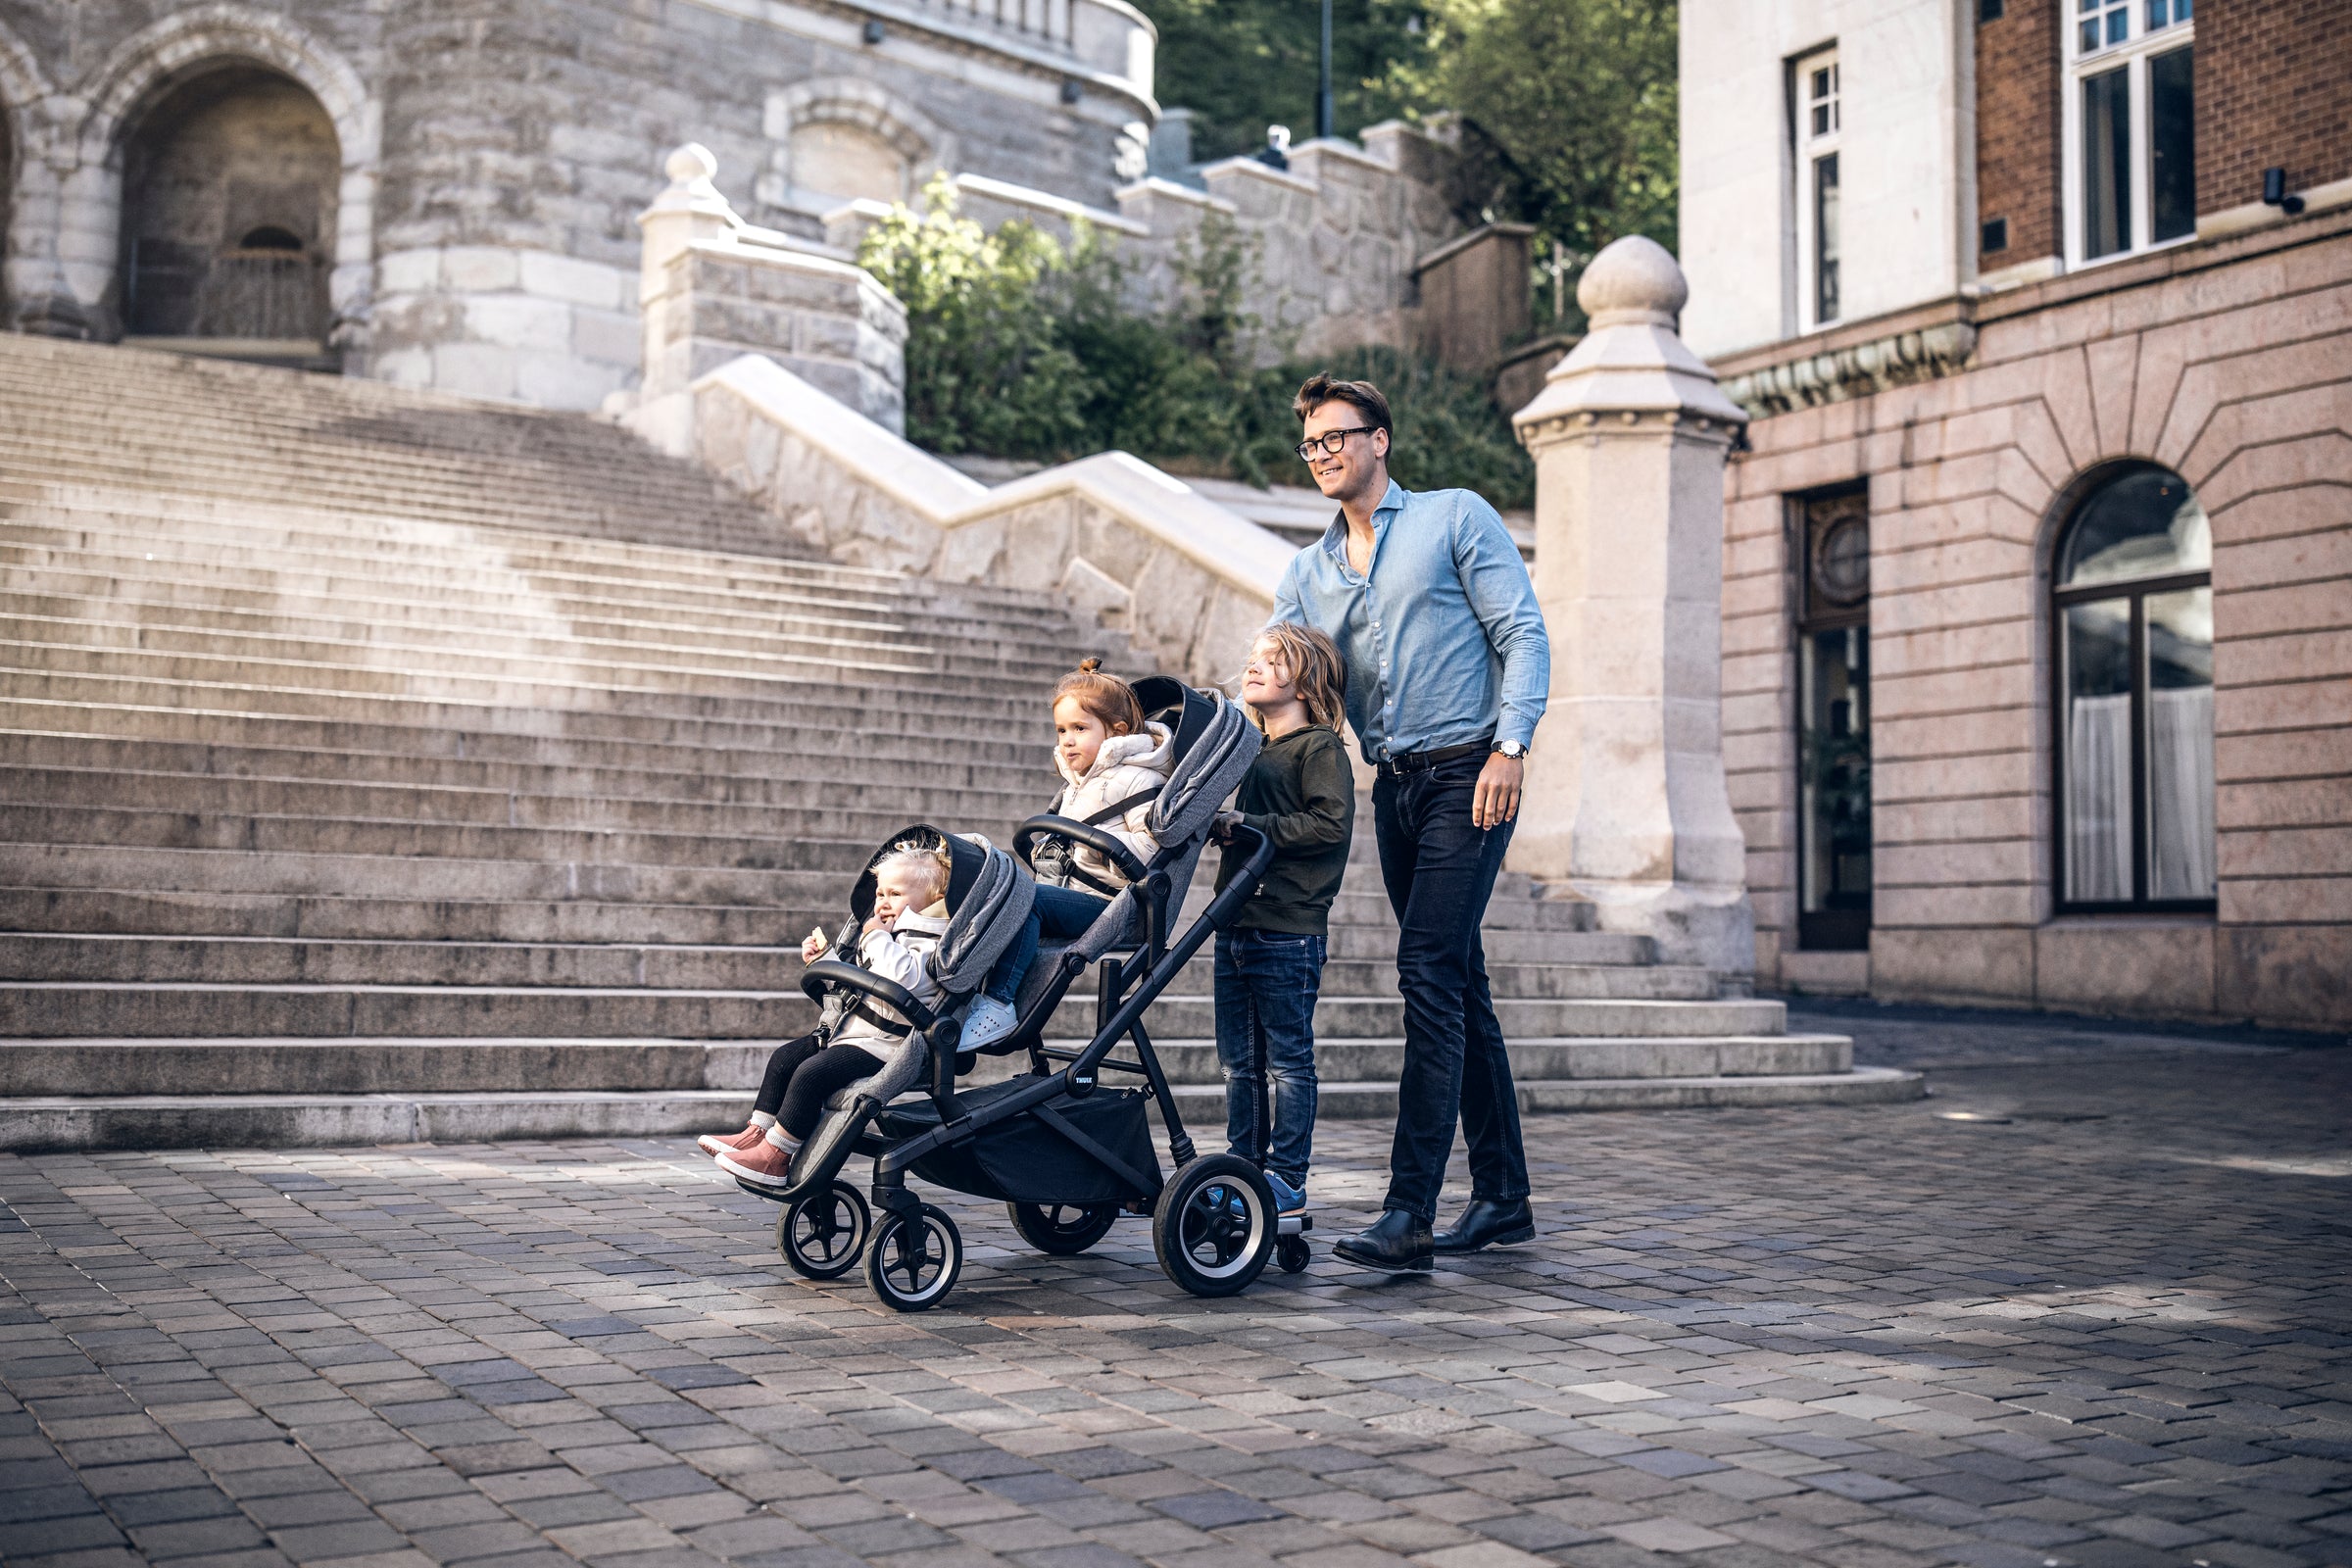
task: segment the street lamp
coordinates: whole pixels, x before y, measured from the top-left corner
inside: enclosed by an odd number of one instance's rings
[[[1335,121],[1332,53],[1333,24],[1332,0],[1321,0],[1319,83],[1316,111],[1316,137],[1329,139],[1335,135]]]

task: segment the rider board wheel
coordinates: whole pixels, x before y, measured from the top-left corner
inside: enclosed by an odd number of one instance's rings
[[[777,1240],[780,1252],[794,1272],[811,1280],[831,1280],[855,1267],[866,1243],[871,1214],[864,1197],[853,1186],[837,1181],[785,1206],[778,1219]]]
[[[962,1259],[961,1238],[950,1215],[933,1205],[922,1204],[910,1215],[886,1212],[875,1227],[866,1254],[865,1271],[869,1286],[884,1302],[902,1313],[928,1310],[946,1298],[958,1278]]]
[[[1118,1203],[1085,1205],[1061,1203],[1032,1203],[1013,1201],[1006,1206],[1015,1230],[1038,1250],[1053,1255],[1074,1255],[1085,1251],[1109,1232],[1119,1213]]]
[[[1306,1268],[1311,1258],[1310,1247],[1304,1237],[1293,1235],[1279,1237],[1275,1251],[1275,1263],[1284,1274],[1296,1274]]]
[[[1252,1162],[1227,1152],[1198,1158],[1182,1168],[1159,1198],[1153,1228],[1154,1250],[1166,1275],[1191,1295],[1208,1298],[1231,1296],[1247,1288],[1260,1273],[1273,1253],[1279,1225],[1274,1200],[1262,1173]]]

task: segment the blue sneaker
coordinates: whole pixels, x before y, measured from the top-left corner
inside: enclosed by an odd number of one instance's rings
[[[958,1046],[961,1052],[976,1051],[998,1042],[1011,1034],[1017,1021],[1013,1007],[1005,1003],[983,995],[975,998],[967,1007]]]
[[[1306,1197],[1303,1189],[1291,1186],[1285,1179],[1268,1170],[1265,1178],[1275,1198],[1278,1215],[1289,1215],[1301,1212],[1305,1208]]]

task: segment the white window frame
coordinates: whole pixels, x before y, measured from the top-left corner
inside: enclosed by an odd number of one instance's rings
[[[2065,74],[2062,95],[2063,255],[2069,270],[2126,260],[2194,241],[2194,231],[2161,241],[2152,240],[2152,143],[2149,119],[2148,63],[2152,58],[2194,43],[2194,17],[2149,29],[2150,0],[2061,0],[2058,10]],[[2131,134],[2129,169],[2130,231],[2122,248],[2093,258],[2087,255],[2083,149],[2082,81],[2119,68],[2126,70]],[[2109,14],[2122,14],[2129,28],[2128,36],[2113,45],[2105,41]],[[2081,24],[2094,16],[2099,20],[2099,44],[2086,52],[2081,46]],[[2166,0],[2168,17],[2179,0]]]
[[[1840,271],[1838,315],[1823,319],[1818,311],[1819,291],[1816,223],[1816,159],[1838,155],[1841,143],[1842,88],[1838,48],[1834,44],[1797,58],[1792,62],[1791,92],[1794,178],[1793,227],[1795,234],[1797,322],[1799,335],[1835,324],[1845,316],[1841,306],[1847,283]],[[1811,86],[1814,73],[1826,69],[1831,75],[1828,129],[1816,135],[1813,127],[1815,103]],[[1843,198],[1847,183],[1841,156],[1839,160],[1839,258],[1841,266],[1844,253]]]

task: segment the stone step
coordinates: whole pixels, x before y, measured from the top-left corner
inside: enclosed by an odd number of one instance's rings
[[[752,905],[666,905],[587,898],[514,902],[281,895],[268,892],[189,891],[0,885],[0,930],[73,937],[91,934],[177,939],[217,937],[346,942],[643,945],[651,931],[666,944],[730,948],[796,947],[813,924],[838,919],[843,911],[839,886],[806,898]],[[1601,934],[1490,927],[1481,936],[1492,961],[1638,962],[1647,959],[1645,947],[1627,959],[1622,944],[1647,941]],[[1366,906],[1367,924],[1334,926],[1333,950],[1376,958],[1394,948],[1394,929],[1369,922],[1377,911]]]
[[[431,906],[458,919],[457,904],[538,905],[578,902],[641,906],[710,905],[833,911],[845,901],[851,871],[863,865],[862,854],[849,866],[818,869],[556,860],[544,862],[430,858],[0,841],[0,889],[240,895]],[[1486,929],[1574,930],[1549,918],[1569,911],[1538,901],[1500,900],[1490,906]],[[1384,896],[1344,886],[1334,904],[1335,924],[1388,925],[1391,918]],[[297,928],[305,935],[416,936],[405,925],[421,911],[388,910],[386,919],[401,929],[351,932]],[[665,940],[696,942],[721,939],[679,936],[657,926]],[[580,940],[533,935],[495,940]],[[282,924],[255,934],[296,934]],[[74,929],[121,930],[104,922]],[[241,928],[225,927],[219,934],[244,934]],[[789,933],[796,946],[806,927]]]
[[[715,612],[680,612],[669,620],[618,619],[575,612],[523,615],[428,603],[355,604],[349,597],[233,607],[172,604],[114,580],[95,592],[69,594],[39,591],[38,574],[13,567],[10,588],[0,594],[0,616],[34,627],[132,627],[139,647],[162,648],[161,636],[278,649],[443,650],[457,642],[471,652],[625,662],[713,657],[760,661],[781,656],[927,654],[950,671],[1040,678],[1063,670],[1068,636],[1023,638],[1003,627],[991,638],[974,622],[970,631],[822,620],[816,617],[738,614],[737,625],[719,624]],[[11,630],[9,636],[56,640],[55,631]],[[249,589],[221,589],[220,596],[255,598]]]
[[[1057,664],[1081,635],[1074,627],[1042,619],[1022,625],[985,615],[906,614],[899,605],[872,609],[797,598],[710,595],[706,602],[552,589],[536,579],[513,592],[388,584],[355,571],[340,589],[330,577],[301,589],[274,575],[258,584],[254,573],[221,572],[214,576],[109,568],[118,558],[81,558],[64,565],[25,561],[28,552],[0,547],[8,577],[7,605],[15,612],[55,618],[178,625],[229,633],[270,631],[314,640],[414,642],[436,633],[493,631],[502,637],[758,650],[842,640],[932,649],[947,655],[1002,650]],[[499,570],[486,567],[473,581],[495,581]]]
[[[0,1100],[0,1150],[24,1152],[61,1149],[285,1148],[692,1135],[740,1127],[749,1097],[741,1090],[673,1090],[661,1092],[393,1093],[344,1096],[244,1095],[79,1098],[32,1097]],[[1709,1077],[1527,1081],[1517,1085],[1522,1113],[1883,1104],[1920,1099],[1925,1085],[1918,1072],[1867,1067],[1843,1073],[1781,1077]],[[1397,1102],[1395,1084],[1335,1081],[1320,1086],[1320,1119],[1393,1121]],[[1225,1120],[1222,1087],[1197,1084],[1175,1090],[1187,1127],[1212,1149]],[[863,1162],[857,1162],[852,1179],[863,1180]]]
[[[798,992],[598,988],[356,985],[227,985],[11,981],[0,987],[0,1037],[430,1037],[748,1039],[781,1042],[808,1031],[817,1016],[813,1004]]]
[[[269,1094],[334,1095],[421,1092],[731,1090],[748,1098],[759,1086],[774,1041],[727,1042],[649,1038],[424,1038],[381,1037],[0,1039],[0,1099],[68,1095],[97,1083],[116,1095],[197,1096]],[[1712,1039],[1522,1040],[1508,1046],[1515,1078],[1528,1082],[1650,1078],[1797,1076],[1849,1072],[1852,1042],[1833,1035]],[[1397,1083],[1404,1060],[1402,1040],[1317,1041],[1318,1077],[1334,1083]],[[1213,1041],[1167,1041],[1154,1043],[1171,1084],[1196,1087],[1223,1084]],[[1026,1069],[1026,1055],[987,1058],[967,1082],[988,1082]],[[1134,1074],[1113,1072],[1105,1080],[1120,1085],[1141,1081]]]
[[[1774,1000],[1739,999],[1701,1001],[1572,998],[1497,998],[1493,1004],[1506,1039],[1781,1036],[1786,1030],[1786,1005]],[[1327,992],[1320,997],[1314,1016],[1318,1040],[1402,1038],[1404,1006],[1394,995],[1346,997]],[[1152,1007],[1147,1025],[1153,1037],[1213,1039],[1216,1025],[1213,1003],[1209,995],[1169,992]]]
[[[718,780],[803,779],[813,762],[845,779],[857,776],[858,763],[887,763],[890,775],[915,784],[1016,790],[1055,778],[1048,743],[978,736],[944,745],[932,713],[907,714],[903,728],[880,722],[874,729],[817,725],[829,704],[790,704],[755,716],[599,712],[387,700],[353,700],[361,714],[236,711],[202,706],[118,703],[28,697],[16,690],[22,679],[0,688],[0,737],[9,743],[87,740],[122,746],[168,745],[230,760],[266,756],[272,768],[286,768],[285,754],[308,755],[340,773],[344,758],[365,776],[460,783],[476,764],[516,785],[534,778],[693,774]],[[174,693],[170,683],[152,682],[140,689],[158,698]],[[302,694],[279,694],[288,705],[313,705]],[[794,728],[791,714],[808,713],[807,727]],[[397,764],[413,764],[419,772],[397,775]]]
[[[795,946],[687,946],[662,943],[596,944],[322,940],[265,937],[202,937],[0,930],[0,982],[197,983],[216,985],[429,985],[796,991],[803,968]],[[1713,1000],[1712,980],[1704,970],[1538,962],[1490,963],[1494,995],[1518,999]],[[1335,996],[1371,995],[1395,983],[1394,967],[1374,960],[1336,960],[1325,969],[1325,985]],[[1175,984],[1195,997],[1205,994],[1209,974],[1188,967]],[[1092,996],[1091,981],[1075,989]]]
[[[710,801],[669,794],[617,795],[579,790],[560,793],[381,781],[372,776],[318,778],[12,764],[0,745],[0,806],[191,811],[323,819],[495,824],[516,827],[600,830],[660,829],[706,834],[813,834],[870,843],[909,822],[943,816],[954,829],[1016,822],[1043,807],[1040,790],[909,787],[885,778],[869,785],[808,779],[744,781],[759,798]],[[2,824],[0,837],[24,837]]]
[[[470,530],[415,526],[417,533],[448,532],[450,539],[390,539],[373,548],[321,538],[314,550],[298,550],[265,527],[215,528],[219,541],[188,537],[189,524],[145,514],[104,514],[108,527],[89,520],[43,522],[48,507],[0,518],[0,556],[15,571],[141,583],[339,604],[347,594],[365,602],[446,604],[520,614],[549,606],[602,607],[642,615],[700,612],[740,617],[782,611],[857,623],[1065,635],[1079,628],[1065,605],[1048,597],[967,585],[859,576],[833,581],[817,571],[760,572],[758,559],[670,550],[649,561],[535,547],[545,536],[512,533],[508,540]]]
[[[0,1037],[468,1036],[785,1040],[806,1030],[815,1015],[800,992],[686,990],[612,987],[301,984],[12,980],[0,989]],[[1507,1039],[1766,1036],[1784,1033],[1783,1004],[1769,1001],[1680,1002],[1496,998],[1494,1008]],[[1398,1037],[1403,1027],[1403,1006],[1390,999],[1324,997],[1315,1010],[1317,1040]],[[1148,1014],[1154,1037],[1214,1039],[1215,1011],[1207,997],[1168,995]]]
[[[799,722],[821,731],[924,735],[946,743],[957,725],[996,735],[1034,733],[1040,704],[1028,701],[876,683],[869,703],[858,691],[843,692],[838,708],[826,704],[840,670],[811,665],[803,680],[769,678],[724,694],[700,689],[701,678],[687,673],[629,688],[590,682],[515,681],[318,666],[221,663],[201,676],[143,662],[141,656],[54,646],[33,648],[34,664],[22,645],[0,652],[0,701],[40,701],[132,709],[193,710],[272,716],[482,729],[485,710],[517,719],[495,727],[536,736],[559,730],[580,738],[711,741],[713,724],[788,737]],[[201,663],[180,655],[172,664]]]
[[[1710,1001],[1717,999],[1716,977],[1704,967],[1577,962],[1548,954],[1528,961],[1505,960],[1489,954],[1487,965],[1492,995],[1516,999]],[[1321,976],[1320,992],[1336,997],[1384,995],[1395,992],[1398,980],[1392,951],[1375,956],[1328,958]],[[1214,956],[1202,956],[1188,964],[1175,981],[1176,988],[1193,995],[1213,995]]]
[[[986,660],[968,651],[928,644],[776,637],[762,646],[715,637],[704,642],[510,636],[488,624],[459,652],[445,639],[317,638],[297,632],[188,626],[167,619],[73,619],[24,613],[17,604],[0,604],[0,649],[55,649],[137,656],[140,668],[176,671],[195,660],[191,672],[207,678],[222,664],[301,665],[304,684],[317,684],[319,669],[352,671],[371,689],[382,689],[387,678],[403,689],[453,679],[540,678],[655,690],[675,689],[681,676],[693,678],[696,690],[756,692],[777,680],[802,684],[812,671],[822,677],[845,670],[906,675],[1014,699],[1048,691],[1064,667],[1059,660],[1029,660],[1011,653]],[[46,666],[52,655],[20,653],[27,662]]]
[[[548,827],[463,822],[235,813],[195,807],[180,811],[17,803],[0,814],[0,844],[24,847],[193,850],[273,856],[393,858],[421,861],[441,859],[659,868],[707,867],[739,870],[829,871],[845,891],[886,834],[907,824],[898,812],[872,821],[872,831],[854,839],[809,837],[805,813],[765,811],[779,831],[766,835],[607,826]],[[1011,822],[979,823],[1008,837]]]

